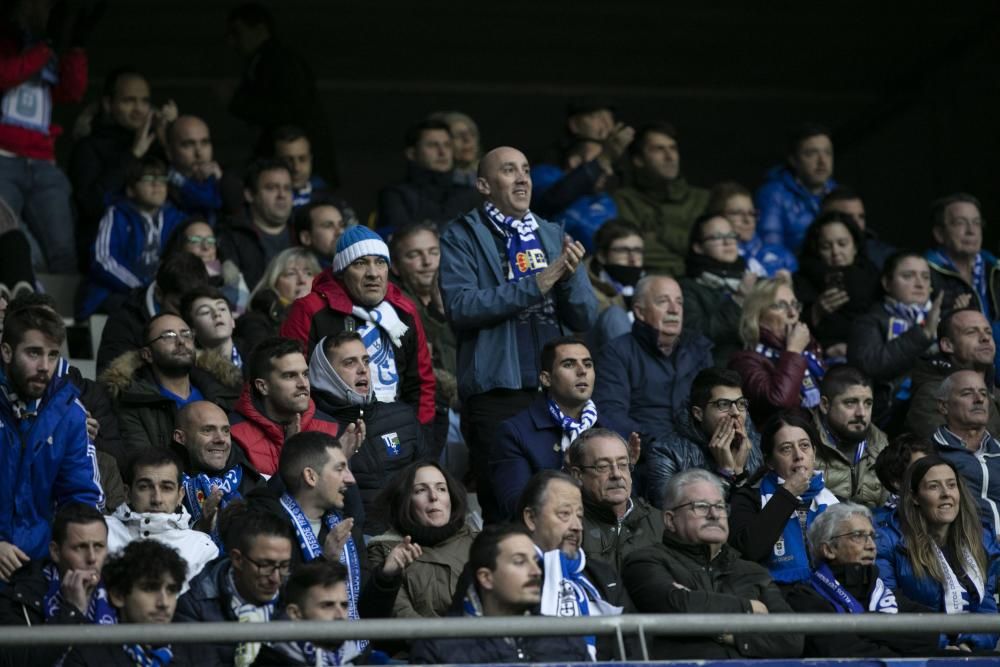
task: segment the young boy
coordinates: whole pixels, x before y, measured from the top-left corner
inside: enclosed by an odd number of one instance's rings
[[[100,223],[93,250],[93,260],[88,280],[87,292],[77,317],[84,318],[95,312],[112,312],[121,302],[119,295],[124,295],[134,288],[147,287],[154,279],[164,245],[175,227],[184,219],[184,215],[167,201],[167,166],[157,157],[145,157],[127,171],[125,197],[108,208]]]

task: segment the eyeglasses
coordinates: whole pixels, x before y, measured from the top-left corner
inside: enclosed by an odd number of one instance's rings
[[[715,514],[719,516],[727,515],[730,507],[725,503],[710,503],[702,501],[695,501],[686,503],[674,507],[671,511],[676,511],[685,507],[690,507],[695,516],[700,517],[705,517],[709,516],[710,511],[714,510]]]
[[[217,241],[216,237],[212,236],[205,236],[191,235],[186,237],[187,243],[195,245],[203,245],[212,246],[216,245]]]
[[[148,183],[167,183],[168,179],[167,175],[161,175],[147,174],[138,178],[139,182]]]
[[[748,410],[749,404],[749,400],[744,397],[741,397],[737,399],[726,399],[724,398],[713,401],[708,401],[707,405],[715,407],[719,412],[729,412],[734,404],[739,412],[744,413]]]
[[[275,571],[278,571],[282,577],[287,577],[290,573],[292,566],[292,561],[284,561],[279,563],[269,562],[259,562],[244,554],[241,554],[244,559],[254,565],[260,575],[265,577],[269,577],[273,575]]]
[[[599,475],[606,475],[610,473],[613,467],[622,473],[627,472],[632,473],[633,467],[628,459],[623,458],[613,462],[605,460],[600,461],[596,464],[587,466],[581,465],[575,467],[586,470],[592,470]]]
[[[831,539],[836,539],[845,537],[857,544],[863,544],[870,540],[874,542],[876,537],[876,533],[872,531],[864,531],[858,530],[832,536]]]
[[[186,341],[192,341],[194,338],[194,333],[189,329],[185,329],[178,332],[171,330],[166,331],[146,343],[147,346],[151,345],[161,340],[167,340],[174,343],[180,338]]]
[[[792,310],[796,312],[801,312],[802,308],[802,304],[796,300],[790,302],[782,300],[769,305],[768,309],[775,312]]]
[[[728,241],[736,241],[740,238],[738,234],[734,232],[727,233],[721,233],[704,236],[701,242],[706,243],[715,241],[719,241],[723,242]]]

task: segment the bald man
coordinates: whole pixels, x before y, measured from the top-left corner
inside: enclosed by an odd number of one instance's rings
[[[220,186],[223,171],[213,157],[213,148],[209,128],[203,120],[195,116],[183,115],[169,126],[167,133],[167,153],[170,163],[169,180],[171,201],[186,214],[205,216],[213,225],[222,206]]]
[[[178,412],[173,438],[177,450],[185,464],[182,482],[185,489],[184,504],[195,521],[195,528],[212,533],[218,510],[264,483],[264,479],[251,465],[240,447],[233,447],[230,434],[230,425],[226,412],[215,404],[207,401],[197,401],[187,405]]]
[[[480,163],[476,187],[485,200],[482,206],[471,211],[448,226],[441,237],[440,285],[446,314],[457,336],[457,370],[458,392],[463,405],[462,422],[485,519],[498,517],[487,468],[488,447],[500,423],[527,408],[537,395],[541,350],[550,339],[590,329],[596,320],[597,304],[582,264],[585,249],[577,242],[570,241],[560,226],[535,217],[529,209],[532,187],[529,162],[522,152],[509,146],[488,151]]]

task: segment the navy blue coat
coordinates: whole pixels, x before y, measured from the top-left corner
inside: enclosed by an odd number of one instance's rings
[[[500,637],[480,638],[430,639],[413,641],[409,664],[471,664],[541,662],[564,664],[570,662],[591,662],[584,638],[577,636],[558,636],[554,637],[522,637],[504,638]]]
[[[969,493],[977,500],[983,523],[991,527],[994,532],[1000,534],[1000,442],[990,433],[979,454],[961,446],[957,446],[949,441],[944,432],[947,428],[940,426],[931,439],[939,455],[956,467],[968,486]]]

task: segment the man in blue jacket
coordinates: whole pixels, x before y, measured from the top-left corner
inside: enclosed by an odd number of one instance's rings
[[[537,394],[541,346],[557,336],[590,330],[596,320],[597,304],[582,262],[585,253],[581,244],[566,240],[561,227],[535,217],[529,209],[532,187],[529,164],[523,153],[513,147],[499,147],[486,154],[480,163],[476,187],[486,202],[449,225],[441,237],[440,283],[446,314],[457,337],[458,392],[464,408],[462,421],[484,517],[490,520],[498,514],[490,485],[487,457],[498,424],[529,406]]]
[[[79,392],[66,375],[69,366],[60,358],[60,348],[67,334],[62,319],[50,309],[35,306],[22,308],[6,313],[1,349],[3,366],[0,381],[0,473],[4,482],[0,487],[0,579],[7,582],[11,575],[29,561],[46,557],[48,553],[53,515],[57,508],[72,502],[101,507],[103,500],[95,449],[88,436],[86,411],[78,399]]]

